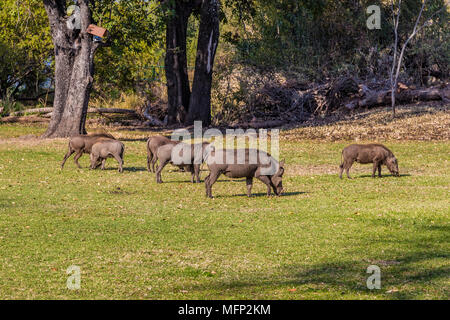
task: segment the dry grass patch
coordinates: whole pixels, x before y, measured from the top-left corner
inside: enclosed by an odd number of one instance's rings
[[[316,139],[328,141],[349,140],[359,141],[360,140],[374,140],[378,141],[397,140],[417,140],[428,141],[432,140],[445,141],[450,140],[450,110],[449,105],[441,104],[434,106],[425,106],[418,104],[412,105],[398,106],[397,118],[393,119],[390,108],[380,108],[352,115],[343,120],[338,120],[332,123],[329,118],[321,122],[316,120],[311,123],[305,123],[302,127],[285,132],[281,137],[288,140]]]

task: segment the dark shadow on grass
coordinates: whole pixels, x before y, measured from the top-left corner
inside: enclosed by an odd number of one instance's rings
[[[275,270],[268,270],[239,274],[239,280],[224,281],[220,279],[213,279],[209,284],[205,283],[200,286],[195,285],[189,288],[185,286],[178,290],[187,290],[191,292],[208,292],[222,295],[226,291],[230,291],[229,294],[242,294],[259,291],[270,290],[287,290],[294,287],[300,291],[305,289],[305,293],[312,292],[316,294],[320,292],[326,293],[333,289],[336,296],[340,292],[346,294],[382,294],[389,299],[413,299],[422,294],[422,290],[411,288],[407,291],[386,292],[393,288],[400,288],[406,284],[429,285],[433,280],[446,279],[450,271],[450,267],[446,266],[431,268],[427,270],[417,269],[413,264],[443,256],[449,257],[449,253],[439,252],[417,252],[394,258],[399,264],[385,266],[380,265],[382,280],[381,290],[369,290],[366,284],[367,278],[371,275],[366,273],[367,267],[378,261],[347,261],[324,263],[309,265],[295,264],[285,265]]]
[[[285,197],[294,196],[302,194],[306,194],[308,192],[288,192],[284,193],[280,196],[276,196],[273,192],[270,197],[273,197],[281,198]],[[231,195],[223,195],[215,196],[215,198],[226,198],[243,197],[247,197],[247,194],[235,194]],[[267,194],[268,193],[252,193],[251,197],[268,197]]]
[[[188,184],[186,183],[191,184],[201,184],[204,182],[202,179],[200,183],[192,183],[191,180],[181,180],[183,181],[177,180],[163,180],[163,184],[170,183],[181,183]]]
[[[134,172],[147,171],[147,168],[143,167],[123,167],[123,171],[126,172],[124,171]],[[113,170],[118,171],[118,167],[114,167],[112,166],[110,167],[105,167],[105,169],[103,171],[111,171]],[[94,170],[102,171],[100,168],[98,168]]]
[[[423,298],[427,291],[434,292],[435,298],[446,298],[445,282],[450,272],[450,253],[445,246],[448,242],[449,227],[444,223],[429,226],[427,222],[415,226],[415,232],[402,235],[400,239],[380,238],[367,238],[364,240],[373,239],[373,246],[377,246],[391,249],[368,256],[362,248],[356,257],[352,256],[342,257],[332,255],[328,258],[314,263],[309,263],[303,260],[299,261],[285,259],[283,264],[270,267],[246,270],[238,273],[232,279],[216,277],[207,282],[189,287],[184,286],[178,290],[187,290],[193,293],[206,293],[221,296],[225,293],[231,295],[239,295],[248,294],[250,299],[256,291],[262,294],[266,291],[272,292],[278,290],[289,294],[288,289],[296,288],[298,293],[313,294],[319,298],[330,294],[338,298],[340,293],[348,294],[357,296],[361,294],[389,299],[412,299]],[[366,283],[369,276],[366,269],[371,265],[377,265],[381,272],[381,290],[368,290]],[[271,259],[271,252],[267,251],[267,259]],[[399,248],[392,248],[393,242]],[[330,252],[337,248],[329,247]],[[341,251],[345,252],[346,248],[342,246]]]
[[[189,180],[180,181],[178,180],[174,180],[170,181],[163,181],[163,183],[189,183],[187,182],[191,183],[191,181]],[[232,180],[228,180],[222,179],[224,180],[217,180],[216,183],[219,182],[229,182]],[[202,178],[200,183],[204,183],[204,178],[203,180]]]
[[[125,171],[138,172],[147,171],[147,168],[143,167],[124,167],[123,170]]]
[[[133,142],[146,142],[147,140],[147,138],[120,138],[120,141]]]
[[[384,174],[380,177],[379,177],[376,175],[374,179],[385,178],[395,178],[408,177],[412,175],[408,174],[400,174],[400,176],[398,177],[391,174]],[[372,175],[368,174],[364,174],[362,175],[351,177],[354,178],[372,178]],[[345,178],[344,176],[343,178]]]

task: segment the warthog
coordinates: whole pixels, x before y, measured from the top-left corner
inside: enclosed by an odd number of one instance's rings
[[[191,172],[191,182],[194,183],[194,175],[198,184],[200,181],[200,169],[201,165],[206,158],[208,153],[212,150],[213,146],[207,142],[195,144],[188,145],[190,144],[182,143],[181,145],[167,144],[158,148],[157,153],[157,157],[160,162],[156,172],[156,183],[162,183],[161,174],[162,170],[168,162],[181,168],[182,167],[187,171]]]
[[[158,159],[157,156],[157,152],[158,148],[164,145],[170,144],[173,145],[177,144],[181,141],[174,141],[166,137],[158,135],[159,136],[154,136],[149,138],[147,141],[147,168],[149,172],[155,172],[155,165]]]
[[[117,161],[119,165],[118,172],[123,172],[123,162],[124,144],[117,140],[101,140],[93,145],[90,156],[91,164],[90,168],[93,169],[97,168],[100,164],[101,160],[101,169],[104,170],[105,166],[106,159],[109,157],[114,157]]]
[[[372,175],[373,179],[378,168],[378,176],[381,177],[381,165],[386,165],[390,172],[395,176],[399,176],[399,172],[397,159],[389,149],[380,144],[353,144],[344,148],[342,152],[342,162],[340,166],[340,171],[339,176],[342,180],[342,173],[345,168],[347,176],[350,179],[349,171],[354,161],[363,164],[373,163],[373,170]]]
[[[251,197],[251,190],[253,183],[253,178],[257,178],[267,186],[267,195],[271,196],[271,187],[276,195],[281,195],[283,191],[282,178],[284,171],[284,160],[279,162],[266,152],[255,149],[225,149],[221,150],[212,151],[208,157],[206,162],[210,171],[209,175],[205,178],[206,196],[212,198],[212,186],[221,174],[231,178],[246,178],[247,190],[247,196]]]
[[[71,137],[68,146],[68,151],[64,157],[61,165],[61,169],[63,169],[65,163],[68,158],[74,153],[76,153],[74,157],[74,161],[78,168],[82,168],[78,162],[78,159],[85,153],[91,153],[91,149],[93,145],[97,142],[101,140],[109,139],[116,140],[112,135],[105,133],[99,133],[97,134],[82,135]]]

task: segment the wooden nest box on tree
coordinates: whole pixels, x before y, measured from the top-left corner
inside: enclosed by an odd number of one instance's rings
[[[107,30],[104,28],[97,26],[93,24],[90,24],[86,30],[87,33],[91,34],[100,38],[103,38],[107,36]]]

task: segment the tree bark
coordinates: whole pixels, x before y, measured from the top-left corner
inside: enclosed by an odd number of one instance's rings
[[[219,39],[219,18],[220,0],[203,0],[200,9],[200,23],[196,58],[194,79],[192,87],[192,91],[189,103],[189,108],[186,123],[188,126],[197,120],[201,121],[204,126],[210,125],[211,121],[211,91],[213,64]]]
[[[85,127],[85,123],[90,92],[92,86],[94,71],[94,56],[96,49],[101,45],[98,43],[94,43],[91,35],[85,32],[89,24],[93,23],[92,14],[89,6],[90,0],[79,0],[78,4],[80,8],[81,16],[81,30],[71,30],[67,28],[65,16],[66,14],[66,0],[44,0],[44,5],[48,15],[54,47],[55,59],[55,94],[52,117],[48,128],[42,137],[66,137],[86,133]]]
[[[190,89],[188,75],[186,49],[186,39],[188,20],[193,9],[193,5],[192,1],[174,1],[169,4],[169,8],[174,11],[174,15],[168,19],[166,26],[166,46],[165,69],[167,85],[168,103],[168,123],[173,125],[177,120],[177,112],[183,114],[189,109]]]

